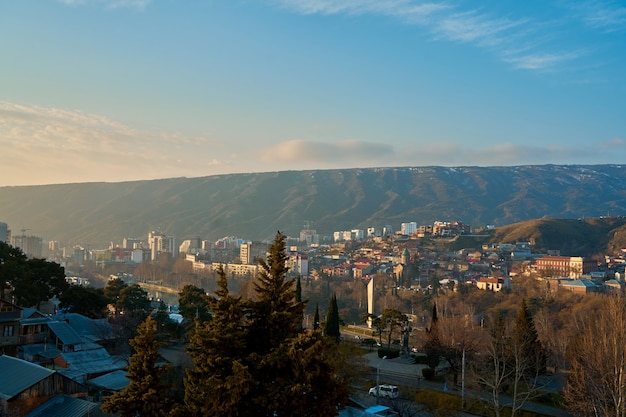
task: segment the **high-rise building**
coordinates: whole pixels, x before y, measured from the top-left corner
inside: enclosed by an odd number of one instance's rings
[[[417,223],[415,222],[408,222],[406,223],[401,223],[401,233],[404,235],[411,235],[416,233],[417,227]]]
[[[12,241],[12,245],[21,249],[24,254],[31,258],[42,258],[42,238],[35,236],[27,236],[24,234],[17,236],[13,237]]]
[[[133,249],[138,248],[141,242],[140,239],[132,238],[126,238],[126,236],[123,240],[123,244],[122,247],[126,249]]]
[[[253,243],[251,242],[245,242],[240,245],[240,260],[242,264],[251,264],[253,263],[252,252],[252,247]]]
[[[8,235],[9,231],[8,226],[6,223],[0,222],[0,242],[8,243],[9,239]]]

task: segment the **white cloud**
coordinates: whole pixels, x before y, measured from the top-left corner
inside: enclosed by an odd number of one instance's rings
[[[590,144],[588,148],[582,149],[574,144],[570,147],[547,144],[543,146],[521,145],[503,143],[486,146],[473,146],[451,142],[431,141],[408,146],[404,148],[395,148],[386,144],[356,141],[328,142],[318,142],[302,140],[293,140],[280,143],[261,151],[261,160],[266,164],[266,168],[279,166],[281,170],[296,169],[319,169],[397,166],[463,166],[476,165],[483,166],[506,165],[593,163],[618,163],[621,158],[626,156],[626,142],[619,138],[606,143]],[[624,151],[612,153],[613,160],[607,159],[605,153],[609,147],[614,150],[620,146]]]
[[[206,175],[213,172],[205,171],[210,166],[214,171],[218,160],[227,165],[229,157],[224,155],[224,145],[204,137],[191,137],[175,133],[136,129],[102,116],[64,109],[29,106],[0,102],[0,147],[3,151],[3,157],[7,164],[0,165],[0,177],[3,183],[8,185],[68,182],[101,181],[105,180],[116,181],[140,178],[156,178]]]
[[[565,62],[575,60],[581,57],[584,53],[580,52],[568,52],[570,53],[554,54],[547,53],[539,54],[535,54],[512,56],[509,58],[505,58],[506,61],[512,64],[515,68],[531,70],[541,70],[552,69]]]
[[[308,166],[330,166],[345,163],[349,164],[356,162],[369,164],[372,163],[380,163],[380,161],[394,154],[393,148],[389,145],[360,141],[322,142],[317,142],[301,140],[293,140],[282,142],[262,151],[261,157],[264,162],[272,164],[295,163],[302,163]]]

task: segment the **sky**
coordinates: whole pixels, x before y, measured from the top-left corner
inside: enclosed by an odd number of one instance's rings
[[[112,182],[179,177],[198,177],[235,173],[319,169],[418,166],[505,166],[539,164],[622,164],[626,159],[626,2],[605,0],[449,1],[385,0],[46,0],[28,1],[0,0],[0,187],[101,181]]]

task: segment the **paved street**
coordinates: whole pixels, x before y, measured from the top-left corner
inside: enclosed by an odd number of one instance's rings
[[[422,373],[421,370],[427,365],[412,364],[409,360],[402,358],[398,358],[381,360],[378,356],[378,352],[374,351],[365,355],[370,367],[372,368],[372,376],[375,380],[376,372],[376,368],[379,367],[381,385],[386,383],[408,387],[421,388],[436,391],[444,391],[443,383],[426,381],[421,377]],[[522,409],[543,414],[547,416],[566,417],[572,416],[564,410],[557,408],[535,403],[526,403]],[[484,393],[473,391],[467,391],[467,399],[481,397],[486,399],[489,396]],[[449,388],[446,392],[456,395],[461,395],[461,391]],[[506,404],[508,398],[502,396],[502,401]]]

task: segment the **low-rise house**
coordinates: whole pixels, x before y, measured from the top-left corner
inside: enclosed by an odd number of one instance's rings
[[[26,415],[25,417],[106,417],[113,415],[102,412],[98,404],[85,400],[66,395],[59,395],[52,398]]]
[[[86,387],[68,378],[57,372],[18,358],[2,355],[0,359],[0,415],[22,416],[33,410],[55,395],[63,393],[71,395],[86,395]]]
[[[600,293],[605,291],[604,285],[598,281],[591,280],[585,279],[558,279],[558,288],[578,294]]]
[[[480,289],[484,290],[488,290],[498,292],[506,288],[511,289],[511,283],[510,279],[507,275],[506,277],[482,277],[476,282],[476,286]]]

